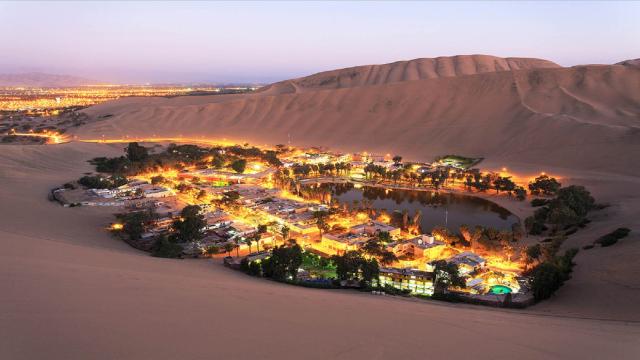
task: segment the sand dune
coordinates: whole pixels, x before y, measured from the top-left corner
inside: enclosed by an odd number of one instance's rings
[[[3,246],[0,258],[0,359],[125,359],[228,358],[381,359],[392,358],[415,359],[429,357],[460,359],[468,357],[506,359],[516,354],[522,359],[608,358],[635,359],[640,349],[640,326],[630,318],[628,309],[615,308],[605,314],[583,313],[581,309],[558,302],[566,296],[563,292],[546,307],[523,312],[395,299],[350,292],[304,289],[253,278],[223,268],[219,260],[172,260],[152,258],[110,237],[102,228],[112,219],[108,211],[89,208],[63,208],[45,200],[45,194],[51,186],[79,176],[92,168],[85,160],[98,155],[113,156],[122,152],[121,145],[71,143],[52,146],[4,146],[0,155],[0,199],[0,236]],[[602,291],[626,297],[625,288],[612,282]],[[594,318],[614,318],[616,314],[627,314],[622,322]]]
[[[600,202],[613,205],[593,215],[593,223],[568,239],[564,247],[580,247],[619,226],[632,227],[631,236],[612,247],[579,252],[573,278],[551,299],[524,311],[505,311],[486,308],[400,300],[355,293],[304,289],[252,278],[224,269],[218,261],[176,261],[152,258],[112,238],[103,229],[112,219],[109,209],[62,208],[45,200],[48,189],[93,170],[86,160],[96,156],[122,154],[122,144],[111,145],[76,142],[52,146],[3,146],[0,155],[0,237],[4,246],[0,256],[0,359],[54,358],[67,359],[102,358],[373,358],[509,358],[536,359],[597,358],[636,359],[640,351],[640,262],[640,229],[637,218],[640,208],[640,169],[636,158],[640,151],[640,69],[630,65],[598,65],[561,68],[543,61],[460,57],[456,60],[419,60],[358,69],[361,74],[351,79],[350,70],[338,70],[288,82],[254,94],[165,98],[127,98],[98,105],[85,110],[93,120],[72,132],[79,139],[159,136],[225,138],[271,144],[287,142],[289,134],[294,145],[323,145],[346,151],[394,152],[412,160],[448,153],[485,157],[484,168],[508,167],[516,173],[533,174],[542,170],[561,175],[563,184],[585,184]]]
[[[559,68],[560,66],[550,61],[532,58],[502,58],[486,55],[460,55],[448,57],[423,58],[406,61],[400,61],[388,64],[359,66],[323,72],[301,78],[276,83],[262,89],[265,93],[274,94],[309,91],[324,89],[332,89],[361,86],[386,84],[396,82],[469,75],[484,73],[537,68]]]
[[[640,58],[636,59],[631,59],[627,60],[617,63],[617,65],[622,65],[629,66],[640,67]]]
[[[164,135],[223,137],[265,143],[284,143],[290,137],[294,145],[323,145],[346,151],[394,152],[410,159],[427,159],[447,153],[486,157],[507,163],[519,162],[531,164],[535,167],[553,166],[587,170],[613,171],[624,174],[640,175],[634,155],[640,152],[640,69],[628,66],[593,65],[568,68],[556,68],[507,71],[364,86],[273,95],[268,92],[236,96],[186,97],[171,99],[127,99],[94,106],[86,111],[95,119],[107,113],[115,116],[78,129],[75,133],[81,138]]]

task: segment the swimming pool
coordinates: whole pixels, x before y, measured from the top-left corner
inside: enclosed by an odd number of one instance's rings
[[[506,286],[502,285],[495,285],[491,287],[489,292],[492,294],[507,294],[512,292],[512,289]]]

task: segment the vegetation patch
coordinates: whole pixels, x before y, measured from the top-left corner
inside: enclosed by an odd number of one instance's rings
[[[537,302],[551,297],[570,277],[574,265],[573,259],[579,250],[574,248],[568,250],[561,256],[556,256],[539,264],[530,271],[530,279],[529,284],[534,297]]]
[[[605,235],[601,237],[595,241],[596,244],[600,244],[602,247],[606,247],[611,246],[617,243],[621,239],[627,236],[632,231],[627,228],[618,228],[612,232]]]

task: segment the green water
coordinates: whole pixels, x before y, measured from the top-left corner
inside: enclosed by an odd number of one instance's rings
[[[493,294],[504,294],[511,293],[512,291],[509,287],[501,285],[495,285],[490,288],[490,293]]]

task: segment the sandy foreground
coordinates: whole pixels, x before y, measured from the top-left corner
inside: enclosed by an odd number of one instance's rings
[[[5,146],[0,149],[0,243],[0,359],[51,359],[302,358],[374,359],[393,358],[492,358],[547,359],[594,358],[637,359],[640,354],[638,239],[637,234],[608,249],[595,249],[578,254],[575,276],[553,299],[524,311],[507,311],[488,308],[391,298],[346,291],[304,289],[253,278],[224,268],[218,260],[170,260],[153,258],[109,236],[104,228],[111,220],[111,209],[65,208],[45,200],[48,189],[93,170],[86,160],[96,156],[111,156],[121,153],[122,145],[75,143],[53,146]],[[569,241],[581,243],[612,227],[611,217],[631,219],[638,209],[637,193],[630,190],[638,180],[619,178],[599,191],[607,199],[620,200],[589,228]],[[630,194],[626,201],[620,193]]]

